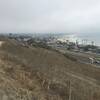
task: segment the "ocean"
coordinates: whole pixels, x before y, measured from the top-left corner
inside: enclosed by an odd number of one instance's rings
[[[88,43],[86,44],[91,44],[92,42],[93,41],[95,45],[100,46],[100,34],[56,34],[56,37],[60,40],[64,41],[69,40],[73,42],[79,41],[77,42],[82,43],[82,41],[86,41]]]

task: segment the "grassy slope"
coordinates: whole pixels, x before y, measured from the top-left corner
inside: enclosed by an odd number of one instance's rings
[[[1,61],[5,67],[1,67],[5,73],[5,77],[6,76],[10,78],[9,80],[14,80],[12,81],[19,84],[15,84],[13,83],[14,86],[18,88],[22,88],[30,91],[30,97],[32,97],[34,95],[39,98],[40,96],[40,99],[39,100],[48,100],[58,100],[67,100],[69,96],[69,92],[70,84],[71,82],[72,92],[72,100],[91,100],[91,98],[94,100],[100,100],[100,94],[99,96],[100,91],[99,84],[100,80],[99,79],[100,75],[100,71],[98,68],[94,68],[93,66],[82,64],[75,62],[72,61],[66,58],[61,54],[58,53],[54,51],[50,51],[42,48],[34,48],[36,47],[30,48],[26,48],[19,45],[20,44],[15,41],[9,40],[0,48],[0,55]],[[50,84],[50,90],[47,89],[49,84]],[[44,99],[45,96],[50,99]],[[52,95],[53,99],[51,99],[50,95],[51,97]],[[46,82],[43,84],[44,80]],[[54,92],[54,94],[50,93],[53,92]],[[10,86],[10,82],[8,82],[9,84]],[[33,99],[28,99],[31,100]]]

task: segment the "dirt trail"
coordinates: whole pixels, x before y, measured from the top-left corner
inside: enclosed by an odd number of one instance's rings
[[[89,84],[94,86],[100,88],[100,85],[98,85],[96,84],[96,80],[89,77],[84,76],[77,74],[76,74],[72,72],[66,72],[66,76],[67,75],[72,77],[83,81],[89,83]]]

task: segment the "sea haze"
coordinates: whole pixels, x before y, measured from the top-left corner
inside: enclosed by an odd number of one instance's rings
[[[77,35],[79,39],[80,38],[81,39],[85,39],[89,42],[94,41],[96,45],[100,46],[100,34],[98,33],[94,33],[96,34],[81,34]]]
[[[69,40],[73,42],[76,42],[76,40],[80,42],[78,43],[82,43],[82,39],[83,40],[87,41],[87,44],[91,44],[92,41],[94,41],[95,45],[96,45],[100,46],[100,37],[99,39],[100,35],[99,33],[93,34],[84,34],[86,33],[82,34],[78,34],[72,33],[74,34],[63,33],[59,33],[61,34],[55,34],[54,36],[58,38],[59,40],[64,41]],[[52,34],[51,33],[51,35],[52,35]]]

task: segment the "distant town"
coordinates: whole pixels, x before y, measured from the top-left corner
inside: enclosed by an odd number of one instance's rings
[[[37,45],[43,48],[50,49],[52,49],[60,52],[64,54],[67,52],[72,55],[72,53],[75,57],[78,56],[79,56],[79,54],[84,57],[85,54],[87,57],[87,53],[89,55],[88,58],[90,60],[86,60],[87,58],[84,60],[81,59],[81,62],[79,58],[81,57],[78,57],[78,59],[80,62],[91,63],[100,64],[100,47],[96,45],[95,45],[94,41],[92,41],[89,43],[88,44],[86,39],[83,39],[81,43],[76,39],[75,41],[75,38],[73,42],[72,39],[71,39],[67,37],[66,36],[63,40],[62,36],[63,37],[67,34],[58,33],[60,34],[23,34],[25,33],[21,34],[17,34],[9,33],[7,34],[2,34],[0,35],[11,39],[15,39],[17,41],[23,46],[29,48],[27,47],[36,46],[37,48]]]
[[[59,49],[65,49],[78,52],[87,52],[100,53],[100,47],[94,44],[96,43],[93,41],[92,40],[89,44],[88,41],[85,39],[84,38],[81,42],[81,44],[77,39],[75,40],[74,38],[74,42],[69,38],[68,37],[62,38],[64,35],[68,35],[66,34],[61,34],[63,33],[55,34],[23,34],[25,33],[21,34],[17,34],[9,33],[7,34],[0,34],[3,36],[9,37],[10,39],[14,39],[20,42],[25,43],[29,42],[29,40],[32,44],[32,41],[39,43],[43,43],[46,44],[46,45],[58,50]]]

